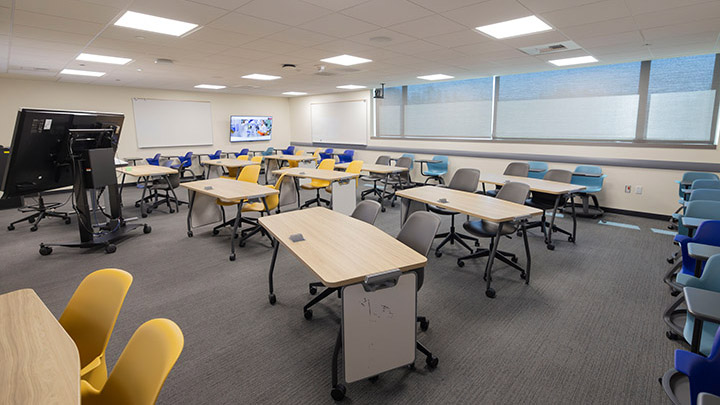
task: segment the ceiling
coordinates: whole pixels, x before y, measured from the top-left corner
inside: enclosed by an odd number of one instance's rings
[[[193,86],[202,83],[228,85],[218,92],[279,96],[286,91],[300,91],[315,94],[339,92],[338,85],[352,84],[376,87],[381,81],[391,86],[424,82],[415,76],[442,73],[461,79],[553,69],[546,60],[591,54],[603,64],[719,52],[720,1],[687,0],[287,0],[0,0],[0,77],[22,77],[56,81],[194,91]],[[113,22],[128,10],[200,24],[201,28],[181,38],[113,26]],[[500,40],[479,33],[472,28],[535,14],[553,27],[552,31]],[[566,41],[575,41],[582,49],[541,56],[528,56],[516,48]],[[120,66],[75,61],[80,52],[132,58],[128,65]],[[371,63],[346,67],[319,62],[323,58],[346,54],[372,59]],[[102,78],[75,77],[57,74],[62,68],[108,71]],[[283,76],[279,81],[257,81],[240,78],[251,72]],[[173,65],[154,64],[156,57],[174,59]],[[283,63],[297,64],[297,70],[282,70]],[[326,65],[325,73],[319,76],[317,65]]]

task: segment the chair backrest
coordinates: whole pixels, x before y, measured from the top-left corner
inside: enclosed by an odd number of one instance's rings
[[[333,157],[332,153],[320,152],[319,155],[320,160],[333,159]]]
[[[366,222],[370,224],[374,224],[377,217],[381,209],[381,204],[376,201],[370,200],[365,200],[358,203],[356,207],[350,216],[353,218]]]
[[[319,154],[322,150],[322,148],[316,148],[314,152],[313,153],[313,157],[319,157]]]
[[[330,154],[334,153],[334,149],[330,148],[326,148],[324,152],[324,153],[329,154]]]
[[[274,153],[274,149],[273,147],[269,147],[261,154],[264,156],[268,156],[273,154]]]
[[[411,153],[405,153],[400,157],[406,157],[410,158],[413,163],[415,159],[415,155]],[[411,164],[409,168],[411,171],[413,168],[413,164]]]
[[[382,165],[389,165],[390,163],[390,156],[384,155],[382,155],[377,157],[375,164]]]
[[[83,398],[82,403],[126,404],[127,405],[154,404],[169,373],[183,350],[184,344],[184,338],[181,330],[174,322],[168,319],[153,319],[141,325],[132,336],[125,347],[107,381],[96,398]]]
[[[162,154],[158,153],[152,158],[146,158],[146,161],[151,165],[159,165],[159,161],[161,157],[161,155]]]
[[[524,162],[512,162],[507,165],[503,174],[505,175],[512,176],[527,177],[529,168],[529,164]]]
[[[408,217],[396,238],[406,245],[422,255],[427,256],[432,244],[440,224],[440,218],[436,215],[430,212],[424,211],[415,211]],[[417,275],[417,291],[422,287],[424,280],[424,268],[416,270]]]
[[[461,168],[456,170],[449,184],[448,183],[448,188],[462,191],[471,192],[475,192],[478,187],[480,174],[480,170],[472,168]]]
[[[676,350],[674,362],[676,370],[688,377],[690,405],[694,405],[698,402],[696,400],[701,393],[706,393],[716,395],[720,395],[720,384],[718,384],[718,375],[720,375],[720,327],[716,332],[710,352],[707,358],[699,354],[693,353],[683,350]]]
[[[414,161],[409,157],[404,156],[397,159],[395,166],[400,167],[408,168],[408,171],[398,173],[396,176],[404,182],[410,183],[410,169]]]
[[[720,201],[705,200],[689,201],[683,216],[700,218],[704,218],[710,220],[720,220]],[[689,230],[679,220],[678,233],[682,235],[689,235]],[[695,240],[699,243],[703,241],[699,239],[702,234],[699,229],[705,225],[709,225],[705,221],[696,231],[693,238]],[[683,260],[683,266],[694,263],[694,259],[689,257]]]
[[[704,179],[697,179],[699,180],[694,180],[692,183],[691,189],[695,190],[696,189],[720,189],[720,180]]]
[[[720,201],[720,189],[696,189],[691,192],[689,199],[689,201],[699,201],[703,200],[712,201]]]
[[[544,180],[560,182],[565,183],[571,183],[572,177],[572,172],[562,169],[552,169],[547,171],[547,172],[543,178]]]
[[[249,157],[248,155],[239,155],[235,158],[238,160],[240,160],[247,161]],[[260,157],[261,159],[263,158],[261,157]]]
[[[589,188],[602,188],[604,180],[607,176],[602,173],[602,168],[598,166],[582,165],[578,165],[575,169],[572,176],[571,183],[574,184],[585,186]],[[590,176],[576,175],[576,173],[589,174],[594,176]]]
[[[122,305],[133,279],[132,275],[123,270],[109,268],[95,271],[84,278],[70,299],[64,311],[60,317],[59,322],[74,341],[78,349],[81,369],[96,358],[104,354],[106,348]]]
[[[686,197],[682,190],[688,187],[687,185],[698,179],[703,179],[720,180],[716,174],[707,172],[685,172],[683,175],[682,180],[678,182],[678,191],[679,197],[684,198]]]
[[[258,181],[260,170],[260,165],[251,165],[243,167],[237,179],[238,181],[242,181],[254,183],[257,183]]]
[[[250,159],[253,162],[261,163],[263,160],[263,156],[255,156]]]
[[[295,153],[295,146],[289,146],[284,150],[285,154],[292,155]]]
[[[280,202],[280,193],[276,194],[265,196],[265,203],[266,201],[268,211],[272,210],[277,208]],[[278,178],[274,186],[270,185],[265,185],[265,187],[273,188],[274,189],[280,191],[285,177],[287,173],[282,173]]]
[[[435,155],[437,156],[433,156],[432,160],[436,160],[441,162],[437,163],[427,163],[427,166],[428,170],[433,171],[447,171],[449,158],[447,156]]]
[[[529,167],[528,177],[535,178],[543,179],[549,167],[546,162],[528,161]]]
[[[706,261],[700,277],[698,278],[693,277],[686,280],[685,285],[688,287],[700,288],[720,293],[720,254],[713,255]]]
[[[347,173],[351,173],[358,174],[361,172],[363,165],[364,162],[361,160],[354,160],[348,164],[348,166],[345,171]]]
[[[213,160],[221,158],[222,150],[218,150],[213,154],[209,154],[208,157]]]
[[[317,169],[324,170],[334,170],[335,160],[330,158],[331,159],[322,159],[317,168]],[[329,181],[316,179],[312,179],[311,184],[313,187],[320,188],[329,186],[331,182]]]
[[[504,184],[502,188],[497,192],[496,198],[507,201],[512,202],[519,204],[524,204],[530,192],[530,186],[524,183],[518,182],[509,182]]]
[[[354,150],[345,150],[343,154],[338,155],[338,159],[340,163],[347,163],[353,161],[354,155]]]
[[[297,161],[289,161],[288,164],[288,166],[292,168],[297,167],[299,167],[299,162]],[[304,155],[304,150],[297,149],[299,150],[295,150],[294,155],[299,156]]]
[[[248,155],[249,151],[249,149],[248,148],[244,148],[240,151],[239,155]]]
[[[572,177],[572,172],[561,169],[551,169],[546,172],[543,178],[545,180],[567,183],[571,183]],[[537,205],[544,206],[551,208],[554,206],[557,196],[552,194],[540,192],[533,192],[531,196],[532,202]],[[567,196],[561,196],[558,202],[559,203],[558,207],[563,207],[567,201]],[[528,177],[532,177],[530,172]]]

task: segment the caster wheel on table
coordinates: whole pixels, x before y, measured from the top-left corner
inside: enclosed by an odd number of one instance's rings
[[[150,225],[146,224],[143,227],[143,232],[144,234],[148,234],[152,232],[152,229]]]
[[[46,256],[51,254],[52,252],[52,248],[48,246],[41,246],[39,250],[39,252],[42,256]]]
[[[137,202],[134,204],[136,208],[139,208],[140,207],[140,203],[138,202]]]
[[[436,251],[435,254],[435,256],[439,258],[440,257],[442,256],[442,252],[440,251]]]
[[[8,231],[11,231],[15,229],[14,225],[9,225],[7,228]]]
[[[386,208],[384,207],[382,207],[381,210],[381,212],[386,212]]]
[[[671,296],[675,297],[679,295],[680,293],[681,292],[677,290],[673,290],[672,292],[671,290]]]
[[[234,261],[236,260],[236,256],[234,253],[230,255],[229,258],[230,261]]]
[[[151,214],[153,210],[152,208],[147,208],[146,210],[147,214]]]
[[[671,331],[666,331],[666,337],[670,340],[674,341],[679,339],[680,336],[677,334]]]
[[[552,250],[551,251],[555,249],[555,246],[552,244],[547,244],[546,246],[548,250]]]
[[[171,208],[169,211],[170,213],[174,213],[175,211],[175,210]]]
[[[515,256],[511,258],[511,261],[514,263],[518,263],[518,259],[517,256]]]
[[[361,196],[361,201],[364,201],[365,200],[365,196]]]
[[[517,231],[516,235],[519,237],[522,237],[523,236],[523,232],[521,231]]]
[[[526,272],[525,274],[524,272],[520,274],[520,278],[524,280],[527,278]]]
[[[71,218],[67,217],[69,218],[67,218],[64,220],[65,224],[71,224]]]
[[[276,301],[277,303],[276,296],[273,294],[269,294],[268,299],[269,297],[269,302],[271,305],[275,305]]]
[[[414,363],[410,363],[412,364],[408,364],[407,367],[407,368],[411,370],[415,370],[415,368],[416,368]]]
[[[426,363],[428,367],[428,368],[433,369],[437,367],[439,360],[436,356],[431,355],[426,358]]]
[[[309,309],[304,311],[304,316],[306,320],[311,320],[313,316],[313,311]]]
[[[105,252],[109,254],[115,253],[117,249],[116,245],[112,244],[107,244],[105,247]]]
[[[147,216],[147,214],[146,213],[142,213],[141,216],[142,218],[146,218]]]
[[[317,292],[317,288],[313,286],[310,286],[309,288],[309,292],[311,295],[315,295]]]
[[[38,230],[38,229],[37,225],[35,225],[31,227],[30,230],[32,232],[34,232]]]
[[[486,290],[486,296],[489,298],[494,298],[496,297],[496,293],[494,289],[491,288]]]
[[[393,202],[391,202],[391,207],[395,208],[393,207],[395,207],[395,203]]]
[[[667,258],[666,260],[669,264],[673,264],[674,262],[674,258],[670,257],[672,258]]]
[[[245,247],[246,243],[243,241],[242,241],[238,243],[239,247]]]
[[[429,320],[425,320],[420,322],[420,329],[423,331],[427,331],[429,327]]]
[[[193,235],[194,235],[192,231],[188,231],[187,234],[188,237],[193,237]]]
[[[458,267],[462,267],[460,268],[464,267],[465,263],[463,262],[465,261],[459,260],[457,262]]]
[[[480,245],[479,241],[476,241],[475,243],[475,247],[480,247]]]
[[[334,400],[339,401],[345,398],[346,390],[345,385],[339,384],[332,388],[331,392],[331,396]]]
[[[368,381],[372,383],[375,383],[379,380],[379,376],[377,375],[371,377],[370,378],[369,376]]]
[[[574,241],[574,238],[571,236],[568,237],[568,242],[570,242],[574,243],[575,239]]]
[[[216,235],[219,234],[219,230],[217,229],[213,229],[212,231],[212,235]]]
[[[29,217],[28,222],[32,224],[33,223],[35,222],[35,218],[30,218]]]

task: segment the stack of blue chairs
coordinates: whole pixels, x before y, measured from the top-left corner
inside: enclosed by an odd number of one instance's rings
[[[602,168],[597,166],[580,165],[575,168],[574,173],[588,174],[592,176],[577,175],[573,174],[571,181],[572,184],[580,185],[587,187],[583,191],[575,193],[572,197],[580,197],[582,201],[582,210],[576,214],[580,216],[596,218],[603,215],[604,211],[600,208],[596,194],[601,191],[606,175],[602,174]],[[589,203],[590,197],[593,201],[594,207],[591,211]]]

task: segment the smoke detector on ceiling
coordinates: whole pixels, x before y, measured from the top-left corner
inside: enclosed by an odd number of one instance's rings
[[[158,58],[153,62],[156,64],[169,65],[171,65],[175,62],[171,59],[163,58]]]
[[[283,64],[282,67],[283,70],[296,70],[297,68],[298,67],[294,64]]]
[[[563,42],[553,43],[533,46],[521,48],[517,48],[521,51],[527,54],[532,56],[555,53],[581,49],[579,45],[572,41],[565,41]]]

